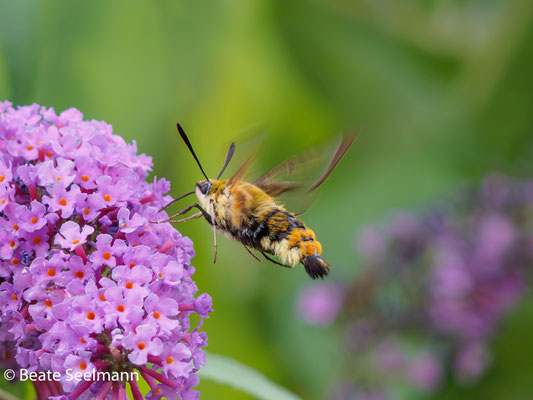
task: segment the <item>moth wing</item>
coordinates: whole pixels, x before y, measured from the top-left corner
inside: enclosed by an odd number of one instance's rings
[[[239,167],[228,180],[228,184],[232,184],[239,180],[244,180],[250,174],[250,170],[258,153],[258,149],[260,148],[265,136],[265,127],[259,124],[248,127],[241,132],[231,144],[223,167],[216,179],[220,179],[229,164],[231,159],[233,164],[237,163]],[[246,155],[251,155],[245,160]]]
[[[275,196],[298,189],[302,190],[311,185],[312,181],[313,172],[317,172],[317,164],[320,164],[324,156],[324,152],[321,150],[314,149],[289,158],[276,166],[254,181],[253,184],[257,186],[270,195]]]
[[[257,154],[257,151],[255,151],[252,154],[239,168],[231,177],[228,181],[228,185],[231,185],[242,178],[247,172],[250,166],[255,158]]]
[[[347,135],[343,136],[342,140],[337,149],[333,157],[329,163],[326,169],[320,177],[309,187],[308,191],[310,192],[316,190],[328,177],[333,170],[338,164],[344,156],[351,146],[356,138],[357,132],[351,135]]]
[[[296,156],[290,158],[274,167],[262,176],[254,181],[253,184],[260,188],[268,194],[274,197],[281,197],[281,201],[287,204],[288,207],[297,213],[302,213],[307,209],[314,199],[315,195],[314,191],[324,182],[348,150],[355,139],[356,135],[344,135],[339,145],[335,149],[325,148],[321,148],[313,149]]]
[[[273,197],[278,197],[284,193],[292,191],[301,188],[301,185],[296,183],[285,181],[277,181],[270,179],[268,180],[264,180],[261,182],[254,182],[254,184],[268,194]]]
[[[344,135],[334,154],[325,168],[323,166],[324,162],[330,152],[323,149],[314,149],[299,155],[290,158],[279,164],[257,179],[253,183],[270,195],[277,196],[286,192],[301,189],[311,192],[317,189],[327,178],[348,150],[355,139],[356,135]],[[311,174],[317,171],[316,166],[318,165],[323,171],[320,176],[312,181],[310,181]]]

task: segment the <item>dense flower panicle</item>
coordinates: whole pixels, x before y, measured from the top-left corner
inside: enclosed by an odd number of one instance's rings
[[[359,363],[346,369],[360,372],[363,376],[352,376],[351,398],[365,398],[358,387],[362,382],[381,390],[400,382],[419,391],[430,392],[439,389],[445,371],[451,371],[459,383],[472,382],[484,372],[490,361],[490,354],[487,343],[505,315],[526,292],[528,271],[533,263],[533,182],[516,182],[499,175],[486,177],[480,188],[470,188],[444,206],[427,211],[422,215],[411,213],[399,213],[386,224],[366,228],[361,234],[358,245],[362,260],[361,273],[350,283],[338,288],[338,294],[328,294],[333,305],[340,295],[344,298],[338,321],[345,328],[347,363]],[[304,307],[316,307],[316,314],[327,308],[316,300],[324,297],[323,287],[315,287],[302,292],[299,308],[305,310],[301,315],[309,321],[314,312]],[[369,382],[369,374],[375,377],[374,382]]]
[[[198,397],[198,392],[190,389],[198,383],[195,373],[205,362],[206,335],[198,331],[199,326],[191,330],[189,316],[195,311],[204,319],[211,311],[211,298],[206,293],[194,298],[197,288],[191,277],[195,270],[189,263],[194,254],[191,241],[183,236],[168,223],[153,223],[168,217],[160,209],[172,200],[166,193],[171,187],[165,179],[145,182],[151,167],[151,158],[138,154],[135,143],[129,145],[104,122],[84,121],[79,111],[70,108],[57,116],[53,109],[34,105],[15,108],[8,102],[0,102],[0,362],[5,367],[39,372],[52,371],[61,374],[60,382],[37,382],[35,386],[40,398],[125,398],[126,383],[130,385],[135,399],[143,398],[136,382],[123,379],[118,381],[69,379],[76,373],[101,372],[116,373],[138,371],[152,389],[145,398],[189,399]]]

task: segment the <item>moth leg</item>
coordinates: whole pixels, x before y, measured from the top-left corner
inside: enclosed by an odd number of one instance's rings
[[[213,224],[213,233],[214,251],[214,261],[212,262],[216,263],[217,254],[217,250],[216,233],[216,226],[217,225]]]
[[[160,208],[159,212],[160,212],[171,206],[173,204],[179,200],[181,199],[179,198],[175,198],[177,199],[174,199],[166,205]]]
[[[248,246],[243,244],[244,248],[248,251],[248,253],[258,261],[261,262],[261,260],[252,252]]]
[[[209,223],[212,224],[212,219],[209,213],[202,208],[199,204],[195,203],[164,220],[160,221],[152,221],[155,223],[160,223],[169,222],[174,219],[174,218],[184,214],[191,210],[191,209],[196,208],[200,211]]]
[[[195,203],[173,215],[168,218],[170,220],[176,217],[184,214],[191,210],[191,209],[196,208],[205,216],[208,221],[211,221],[211,217],[199,204]]]
[[[169,202],[168,204],[162,207],[159,211],[160,212],[164,210],[176,202],[190,195],[195,193],[194,189],[193,191],[186,193],[185,194],[178,197]]]
[[[288,268],[293,268],[293,267],[279,262],[271,258],[266,254],[263,252],[260,253],[266,258],[266,259],[275,264],[281,266]]]
[[[176,220],[168,220],[168,222],[173,223],[179,223],[184,222],[188,220],[199,218],[203,216],[202,212],[198,212],[188,217],[182,219]]]
[[[213,227],[213,233],[214,253],[214,259],[213,263],[215,264],[216,263],[217,253],[216,233],[216,221],[218,220],[217,215],[217,210],[215,206],[214,208],[214,201],[211,197],[210,202],[211,206],[213,210],[214,215],[210,217],[213,222],[211,223]]]

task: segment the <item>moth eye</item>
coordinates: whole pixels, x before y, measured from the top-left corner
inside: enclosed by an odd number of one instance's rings
[[[211,186],[211,184],[209,181],[205,181],[197,184],[197,186],[200,190],[202,194],[206,195],[208,192]]]

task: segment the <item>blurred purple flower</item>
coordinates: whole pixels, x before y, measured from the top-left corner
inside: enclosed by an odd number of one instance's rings
[[[309,286],[305,287],[300,294],[297,304],[297,311],[300,317],[307,323],[313,325],[324,325],[332,323],[337,316],[342,304],[343,293],[342,289],[339,285],[326,282],[319,282]]]
[[[440,356],[433,352],[427,351],[418,355],[412,360],[411,360],[407,370],[408,378],[413,385],[425,391],[434,391],[438,386],[442,378],[443,371],[442,362]]]
[[[491,175],[486,178],[478,188],[470,187],[448,202],[421,214],[401,212],[382,225],[366,227],[361,233],[357,248],[363,260],[357,278],[330,292],[321,288],[305,288],[296,305],[304,320],[310,324],[331,322],[338,313],[343,317],[337,319],[345,331],[345,371],[352,371],[344,379],[353,385],[344,398],[360,398],[367,388],[382,393],[381,388],[393,388],[399,384],[406,385],[416,392],[430,392],[438,390],[443,382],[443,372],[449,370],[458,383],[469,383],[480,377],[489,366],[491,359],[488,344],[506,314],[526,294],[533,258],[533,182],[514,181],[502,175]],[[334,293],[343,293],[341,309],[332,306]],[[365,390],[361,391],[360,382],[365,382]]]
[[[454,359],[454,367],[457,372],[460,382],[465,383],[470,383],[479,377],[485,370],[489,362],[490,355],[486,347],[485,343],[474,341],[462,345],[458,349]]]
[[[399,341],[393,338],[386,338],[376,346],[372,356],[377,367],[382,371],[388,374],[395,374],[402,373],[407,366],[409,361],[406,354]]]
[[[191,240],[185,238],[168,223],[156,224],[147,221],[162,220],[168,215],[158,210],[172,199],[166,193],[170,187],[167,181],[154,179],[153,183],[145,182],[152,160],[144,155],[136,155],[136,143],[128,144],[119,136],[112,134],[111,126],[103,122],[84,120],[79,110],[71,109],[57,115],[54,110],[36,105],[13,108],[10,102],[0,102],[0,318],[0,365],[10,368],[57,372],[63,376],[59,381],[34,382],[39,398],[66,399],[103,398],[126,398],[126,385],[129,384],[136,400],[143,398],[136,381],[73,380],[65,372],[111,372],[139,371],[152,390],[149,397],[161,392],[168,398],[196,398],[200,395],[191,388],[199,383],[195,373],[205,362],[206,335],[195,328],[191,331],[189,316],[196,311],[205,319],[211,311],[211,298],[206,293],[194,298],[197,288],[191,277],[195,270],[189,263],[194,254]]]
[[[385,253],[386,250],[385,245],[386,247],[385,236],[379,230],[372,226],[369,226],[364,228],[361,232],[359,239],[357,248],[358,252],[364,256],[366,260],[373,261],[379,261],[381,256]]]

